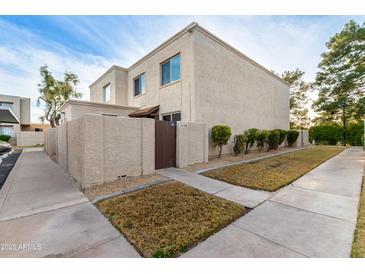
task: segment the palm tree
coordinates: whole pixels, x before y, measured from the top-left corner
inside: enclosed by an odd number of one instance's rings
[[[77,84],[79,83],[78,76],[71,72],[64,72],[64,78],[62,81],[55,79],[51,72],[48,69],[47,65],[40,67],[41,80],[41,84],[38,84],[40,95],[37,101],[37,106],[40,106],[43,101],[45,107],[44,112],[44,116],[40,117],[41,120],[44,119],[50,122],[51,127],[56,127],[54,126],[59,125],[59,121],[61,117],[59,110],[62,105],[68,100],[72,98],[78,99],[82,97],[82,93],[78,92],[76,89]]]

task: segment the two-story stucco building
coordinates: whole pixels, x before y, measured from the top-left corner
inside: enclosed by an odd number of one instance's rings
[[[41,124],[31,123],[31,99],[29,98],[19,96],[0,94],[0,109],[7,111],[5,122],[0,119],[0,135],[7,135],[11,136],[10,143],[14,145],[19,143],[17,139],[20,132],[42,132],[44,129],[49,128],[49,124]],[[39,137],[36,144],[40,143],[40,139]],[[30,133],[27,134],[30,135]]]
[[[130,117],[148,117],[163,120],[205,123],[210,128],[217,124],[227,124],[232,128],[233,134],[242,133],[245,129],[254,127],[260,129],[289,128],[289,85],[279,77],[249,58],[196,23],[192,23],[169,39],[128,68],[113,66],[90,86],[90,102],[102,104],[113,104],[130,108]],[[216,150],[210,144],[209,155],[216,155]],[[225,151],[232,151],[229,144]]]

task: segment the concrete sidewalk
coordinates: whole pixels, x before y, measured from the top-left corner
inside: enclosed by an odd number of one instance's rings
[[[55,163],[42,151],[24,151],[21,155],[0,192],[0,243],[4,245],[0,253],[0,257],[139,257],[138,253],[133,248],[83,194],[74,184],[73,180]]]
[[[365,155],[361,148],[349,148],[305,175],[291,185],[277,192],[268,200],[264,202],[247,214],[186,253],[181,257],[350,257],[353,235],[356,223],[358,201],[361,188]]]
[[[157,170],[157,174],[158,173],[163,176],[182,182],[188,185],[208,193],[213,194],[225,199],[236,202],[249,208],[253,208],[271,197],[273,193],[263,191],[253,190],[248,188],[237,186],[230,184],[194,173],[186,171],[182,169],[172,168],[163,169]]]

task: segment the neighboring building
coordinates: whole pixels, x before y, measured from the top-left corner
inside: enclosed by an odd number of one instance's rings
[[[17,136],[19,132],[28,131],[42,131],[50,126],[43,124],[35,124],[31,123],[31,100],[32,99],[18,96],[0,94],[0,109],[10,109],[12,114],[18,122],[16,123],[0,123],[0,135],[7,135],[11,136],[10,143],[17,145]]]
[[[289,128],[289,85],[279,77],[249,58],[197,24],[192,23],[128,68],[113,66],[90,86],[90,101],[95,103],[112,104],[127,107],[137,107],[136,111],[130,110],[130,117],[146,117],[164,120],[204,123],[210,128],[217,124],[228,124],[232,129],[234,134],[242,133],[245,129],[254,127],[260,129]],[[209,155],[216,155],[216,150],[210,144]],[[225,148],[225,152],[231,151],[230,145]]]

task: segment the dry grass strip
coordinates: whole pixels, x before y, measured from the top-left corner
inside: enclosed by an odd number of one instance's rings
[[[356,229],[355,231],[353,244],[352,249],[352,257],[357,258],[365,258],[365,177],[363,177],[363,181],[361,194],[359,204],[358,216]]]
[[[185,185],[179,182],[174,181],[130,194],[107,200],[98,203],[100,210],[108,217],[111,222],[136,248],[144,257],[175,257],[189,249],[241,216],[245,213],[245,208],[237,204],[206,193]]]
[[[343,151],[346,148],[335,146],[317,146],[289,153],[284,155],[276,156],[270,158],[223,168],[221,168],[209,171],[203,174],[208,177],[236,185],[259,190],[274,191],[284,186],[289,184],[311,170],[330,158]]]

